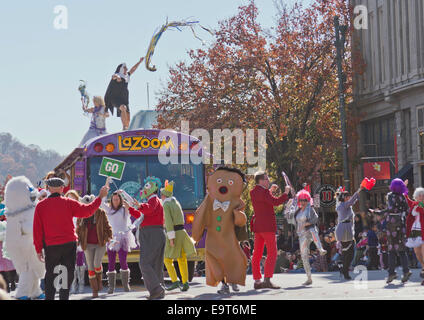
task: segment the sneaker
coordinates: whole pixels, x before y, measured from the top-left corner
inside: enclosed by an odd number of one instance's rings
[[[301,285],[306,286],[311,285],[312,284],[312,280],[313,279],[309,278]]]
[[[217,293],[223,295],[230,294],[230,290],[228,284],[223,283],[220,290],[216,291],[219,292]]]
[[[235,292],[239,292],[240,290],[237,284],[231,284],[233,292],[234,291]]]
[[[408,271],[408,273],[404,274],[401,280],[402,283],[406,283],[408,281],[412,274],[412,272]]]
[[[395,273],[393,274],[388,276],[388,278],[386,282],[386,283],[390,283],[394,280],[397,279],[397,274]]]

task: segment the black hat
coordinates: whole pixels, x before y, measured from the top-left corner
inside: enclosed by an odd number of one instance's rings
[[[60,178],[54,177],[47,180],[46,181],[47,186],[52,187],[61,187],[65,186],[65,181]]]

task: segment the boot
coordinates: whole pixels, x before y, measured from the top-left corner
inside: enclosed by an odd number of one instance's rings
[[[271,278],[265,278],[264,281],[262,288],[276,289],[280,289],[280,286],[275,285],[271,282]]]
[[[177,281],[171,283],[171,285],[165,288],[168,291],[174,290],[180,288],[181,284],[180,281],[177,280]]]
[[[254,288],[255,290],[262,289],[264,284],[265,283],[261,281],[257,282],[255,280],[254,284]]]
[[[96,278],[98,285],[98,291],[101,291],[103,289],[102,280],[102,274],[104,273],[100,272],[96,272]]]
[[[412,274],[413,273],[409,271],[409,272],[404,274],[401,280],[402,283],[406,283],[408,281]]]
[[[85,281],[85,267],[84,265],[82,266],[77,267],[78,285],[78,293],[80,294],[84,293]]]
[[[74,272],[74,276],[73,281],[71,285],[70,294],[76,294],[77,292],[77,286],[78,276],[78,272],[77,268],[79,267],[75,267]]]
[[[113,294],[115,289],[116,283],[116,271],[111,271],[113,272],[106,272],[106,274],[108,278],[108,294]]]
[[[130,270],[122,270],[122,269],[120,270],[121,276],[121,282],[123,286],[125,292],[129,292],[130,290],[129,282],[130,278]]]
[[[397,274],[395,273],[393,274],[388,276],[388,278],[386,282],[387,283],[389,284],[390,283],[394,280],[397,279]]]
[[[187,282],[186,282],[184,283],[183,283],[180,289],[182,290],[180,291],[186,292],[184,291],[188,291],[189,287],[189,283]]]
[[[312,280],[310,276],[309,278],[308,276],[307,281],[306,280],[303,284],[303,286],[307,286],[312,284]]]
[[[92,296],[93,298],[97,298],[98,296],[98,281],[96,277],[96,276],[94,277],[89,279],[90,285],[92,289]]]

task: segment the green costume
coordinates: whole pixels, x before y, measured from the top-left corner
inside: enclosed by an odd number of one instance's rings
[[[193,240],[190,237],[184,228],[184,214],[181,207],[180,203],[173,197],[168,197],[163,202],[163,206],[165,217],[165,225],[167,236],[166,244],[165,249],[165,258],[174,259],[180,258],[182,254],[183,249],[187,257],[189,257],[196,254],[196,251]],[[174,247],[170,246],[170,239],[174,239]],[[175,226],[178,230],[175,230]]]

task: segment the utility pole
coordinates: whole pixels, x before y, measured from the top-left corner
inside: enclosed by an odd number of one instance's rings
[[[339,107],[341,126],[342,137],[343,159],[344,186],[346,190],[350,192],[350,178],[349,173],[348,152],[348,148],[346,132],[346,124],[345,101],[345,91],[344,84],[346,80],[346,76],[343,72],[342,62],[343,62],[345,42],[346,38],[347,26],[345,25],[340,26],[339,21],[339,16],[334,16],[335,35],[336,39],[334,44],[337,50],[337,55],[336,57],[338,73],[339,85]]]

